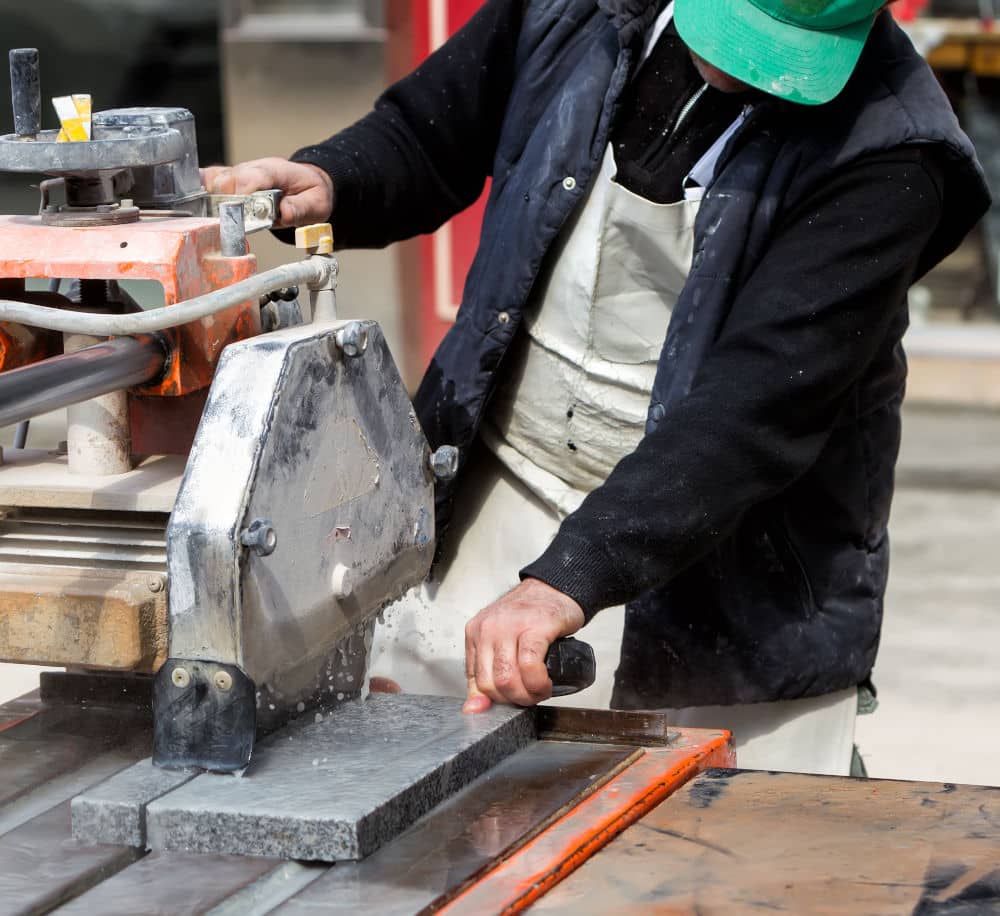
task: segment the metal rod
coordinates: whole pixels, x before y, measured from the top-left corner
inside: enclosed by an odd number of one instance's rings
[[[16,426],[14,435],[13,446],[16,449],[24,449],[26,445],[30,420],[24,420]]]
[[[242,257],[246,255],[247,249],[243,200],[229,201],[220,203],[218,208],[220,228],[220,252],[225,257]]]
[[[152,381],[162,374],[167,357],[166,347],[158,337],[131,338],[125,337],[105,342],[0,374],[0,426],[10,425],[117,390]]]
[[[70,311],[0,298],[0,321],[9,321],[66,333],[90,334],[94,336],[110,336],[146,334],[191,322],[247,301],[258,302],[261,296],[283,287],[308,285],[310,289],[322,289],[330,285],[336,262],[331,257],[317,256],[301,261],[283,265],[222,288],[177,304],[136,314],[112,315]]]

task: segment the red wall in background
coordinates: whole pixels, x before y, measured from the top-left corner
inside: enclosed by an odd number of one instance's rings
[[[460,301],[465,278],[477,248],[481,223],[489,188],[488,184],[480,199],[436,232],[400,246],[403,324],[406,335],[404,371],[410,384],[416,382],[454,318]],[[413,69],[465,23],[481,4],[482,0],[393,0],[388,10],[389,44],[389,77],[394,81]]]

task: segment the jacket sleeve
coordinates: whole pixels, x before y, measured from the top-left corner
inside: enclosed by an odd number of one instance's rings
[[[779,494],[815,463],[852,391],[879,351],[913,281],[920,254],[941,217],[940,168],[917,150],[898,159],[859,162],[829,182],[784,221],[762,261],[741,290],[688,396],[671,408],[659,424],[562,525],[549,549],[520,575],[542,579],[575,599],[589,618],[601,608],[624,603],[667,581],[725,539],[748,509]]]
[[[525,0],[489,0],[468,23],[412,73],[386,90],[366,117],[323,142],[297,151],[291,159],[320,166],[332,177],[335,192],[333,223],[338,247],[376,247],[433,230],[475,201],[489,176],[513,78],[515,54]]]

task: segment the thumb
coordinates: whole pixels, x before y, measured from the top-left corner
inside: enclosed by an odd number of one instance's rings
[[[318,184],[297,193],[283,197],[280,205],[282,222],[288,225],[303,225],[330,221],[332,209],[332,200],[326,186]]]
[[[471,714],[482,713],[490,709],[492,705],[490,698],[479,690],[474,675],[468,677],[468,691],[467,698],[462,708],[462,712]]]

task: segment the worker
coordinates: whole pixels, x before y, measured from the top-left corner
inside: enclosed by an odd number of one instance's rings
[[[219,193],[282,188],[281,218],[287,227],[332,219],[338,247],[376,247],[433,230],[477,199],[488,176],[492,181],[478,249],[455,325],[439,346],[414,400],[430,444],[458,446],[462,472],[437,490],[442,563],[430,584],[389,611],[376,639],[371,670],[414,692],[466,693],[470,713],[496,702],[531,705],[550,696],[543,655],[554,640],[583,630],[610,675],[600,700],[618,708],[666,709],[675,724],[732,728],[742,766],[841,774],[850,770],[859,687],[868,683],[876,656],[889,558],[887,530],[905,375],[901,338],[907,325],[907,288],[958,245],[989,204],[982,171],[934,77],[879,0],[491,0],[413,73],[391,87],[360,122],[291,156],[205,170],[206,184]]]

